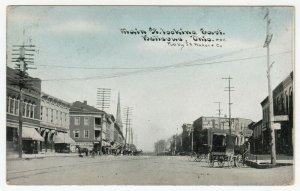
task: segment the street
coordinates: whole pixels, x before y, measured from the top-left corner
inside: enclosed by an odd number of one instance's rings
[[[248,167],[239,168],[217,167],[209,168],[206,163],[192,162],[188,161],[186,156],[100,156],[93,158],[89,157],[85,158],[75,157],[52,157],[40,159],[22,160],[7,160],[7,183],[10,185],[288,185],[293,183],[293,166],[286,166],[268,169],[256,169]]]

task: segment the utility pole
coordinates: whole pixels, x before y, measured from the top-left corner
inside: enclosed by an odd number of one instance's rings
[[[174,145],[175,143],[174,148],[174,155],[176,155],[176,148],[177,150],[176,145],[176,139],[177,133],[174,137]]]
[[[193,154],[193,136],[194,128],[195,127],[191,126],[191,151]]]
[[[217,109],[218,113],[218,126],[220,130],[221,128],[221,124],[220,120],[221,112],[220,106],[221,102],[213,102],[218,104],[218,111]]]
[[[30,52],[34,52],[35,50],[34,51],[35,46],[33,45],[25,45],[23,42],[23,45],[13,45],[13,51],[12,55],[17,57],[12,57],[12,62],[15,62],[16,67],[14,68],[18,71],[17,76],[18,81],[12,85],[16,85],[19,86],[19,100],[20,98],[19,107],[19,118],[18,139],[18,156],[21,160],[22,156],[22,151],[23,143],[22,145],[23,115],[23,89],[27,89],[31,86],[28,83],[28,75],[27,70],[30,69],[37,69],[32,67],[28,67],[28,65],[33,65],[34,63],[33,53],[27,53]]]
[[[263,47],[266,48],[267,48],[267,69],[268,87],[268,91],[269,97],[268,95],[269,109],[269,126],[271,133],[271,164],[276,165],[276,156],[275,137],[275,132],[273,126],[274,122],[273,121],[274,116],[273,112],[273,98],[271,84],[271,76],[270,71],[273,64],[273,62],[270,66],[270,51],[269,46],[272,39],[273,34],[270,34],[270,27],[271,19],[269,19],[269,9],[267,9],[267,12],[264,18],[267,22],[266,31],[266,39]]]
[[[231,91],[235,91],[232,89],[235,88],[231,86],[230,80],[234,78],[231,78],[229,74],[229,77],[226,78],[222,78],[222,79],[228,80],[228,86],[227,88],[226,86],[224,91],[228,91],[229,93],[229,103],[228,101],[229,109],[229,132],[231,135],[231,105],[234,103],[231,103]]]
[[[134,135],[132,126],[131,129],[131,143],[133,146],[133,140],[134,136],[132,135]]]
[[[110,107],[110,103],[111,89],[105,88],[97,88],[97,107],[101,109],[102,111],[101,129],[100,132],[100,141],[99,145],[100,149],[100,153],[102,154],[102,139],[103,129],[104,123],[105,113],[104,109],[106,109]]]
[[[124,112],[123,112],[125,116],[125,128],[126,126],[125,130],[126,128],[125,133],[125,149],[126,151],[128,141],[127,140],[127,135],[129,135],[128,130],[128,129],[130,126],[130,119],[131,121],[130,117],[132,114],[132,112],[133,108],[131,107],[125,107],[124,110]]]

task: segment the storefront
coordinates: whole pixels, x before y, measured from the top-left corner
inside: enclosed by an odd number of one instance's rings
[[[67,133],[61,132],[56,132],[58,133],[54,136],[53,141],[55,145],[54,148],[55,146],[55,152],[64,153],[70,153],[71,151],[70,145],[73,144],[75,144],[75,141],[72,139],[70,137]]]
[[[25,154],[33,154],[38,153],[38,141],[44,141],[44,138],[41,136],[40,135],[35,128],[25,127],[23,127],[22,130],[22,137],[23,141],[22,142],[23,146],[22,150],[23,150]]]

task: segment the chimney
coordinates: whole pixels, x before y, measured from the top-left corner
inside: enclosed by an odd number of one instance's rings
[[[87,100],[84,100],[83,102],[86,106],[87,104]]]

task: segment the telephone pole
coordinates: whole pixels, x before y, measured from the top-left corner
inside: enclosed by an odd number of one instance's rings
[[[213,102],[218,104],[218,111],[217,109],[218,113],[218,125],[219,129],[221,129],[221,125],[220,121],[221,111],[220,106],[221,102]]]
[[[228,101],[229,109],[229,132],[231,135],[231,105],[234,103],[231,103],[231,91],[235,91],[234,90],[233,88],[235,88],[231,86],[230,80],[234,78],[231,78],[229,74],[229,77],[224,78],[221,78],[229,81],[228,82],[228,86],[227,88],[226,86],[224,91],[228,91],[229,93],[229,103]]]
[[[100,149],[100,153],[102,153],[102,141],[103,127],[104,123],[105,113],[104,109],[106,109],[110,107],[110,103],[111,89],[105,88],[97,88],[97,108],[100,108],[102,111],[102,118],[101,123],[100,138],[99,145]]]
[[[273,105],[273,98],[271,84],[271,76],[270,72],[272,65],[272,63],[270,66],[270,51],[269,46],[272,39],[273,34],[270,34],[270,27],[271,19],[269,19],[269,9],[267,9],[267,12],[264,18],[267,22],[266,31],[266,39],[263,47],[266,48],[267,48],[267,70],[268,86],[268,90],[269,114],[269,126],[271,133],[271,164],[276,165],[276,156],[275,137],[275,132],[273,126],[274,122],[273,121],[274,116]]]
[[[23,89],[28,89],[31,85],[27,83],[29,79],[27,71],[29,69],[37,69],[32,67],[27,67],[34,64],[34,60],[33,56],[34,56],[33,52],[35,51],[35,46],[33,45],[25,45],[25,43],[21,44],[23,45],[13,45],[13,50],[12,56],[17,56],[12,58],[12,62],[15,62],[16,67],[15,68],[17,71],[17,77],[18,81],[12,85],[16,85],[19,86],[19,97],[20,101],[19,110],[19,118],[18,139],[18,156],[21,160],[22,156],[22,151],[23,143],[22,145],[23,115]],[[28,53],[31,52],[33,53]]]

